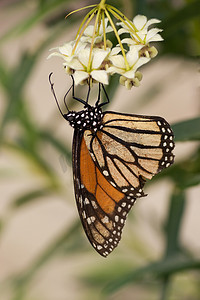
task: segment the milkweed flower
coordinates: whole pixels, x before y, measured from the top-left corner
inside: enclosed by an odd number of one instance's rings
[[[89,65],[90,54],[90,50],[91,49],[87,48],[79,52],[78,56],[65,65],[69,67],[74,70],[74,77],[75,83],[76,85],[80,84],[84,84],[88,78],[90,78],[94,81],[100,82],[100,83],[104,84],[108,84],[108,74],[105,70],[101,69],[102,64],[109,53],[108,50],[105,51],[101,49],[93,49],[90,63]]]
[[[151,19],[148,21],[146,16],[142,15],[138,15],[132,20],[134,21],[116,23],[122,27],[118,30],[118,34],[120,35],[124,33],[126,33],[130,34],[130,38],[125,38],[121,40],[122,43],[126,43],[129,47],[136,45],[143,45],[143,50],[141,51],[141,55],[146,56],[152,58],[156,56],[157,54],[157,50],[156,48],[152,46],[150,48],[149,43],[152,42],[163,41],[163,39],[159,33],[163,31],[162,29],[154,28],[152,28],[148,30],[149,26],[154,24],[156,23],[160,23],[161,21],[157,19]]]
[[[133,86],[138,86],[139,82],[142,78],[140,76],[138,77],[137,69],[141,66],[149,62],[150,58],[145,57],[141,57],[139,56],[139,52],[138,50],[142,47],[141,46],[137,47],[133,47],[127,52],[126,57],[129,66],[128,71],[123,56],[121,55],[114,55],[109,58],[112,63],[112,66],[108,68],[107,72],[110,73],[117,73],[124,76],[120,79],[120,83],[124,85],[129,89]]]
[[[104,29],[102,19],[99,28],[99,29],[96,33],[94,40],[95,43],[98,43],[102,41],[103,40],[103,36],[104,32],[106,33],[113,32],[113,30],[111,26],[108,26],[108,20],[106,17],[104,25],[105,27]],[[80,41],[82,42],[86,42],[91,43],[93,38],[93,34],[95,29],[93,25],[89,25],[85,30],[83,34],[84,35],[80,37]]]
[[[76,42],[75,41],[71,41],[67,43],[66,43],[63,45],[62,46],[50,49],[50,51],[54,50],[58,50],[57,51],[52,53],[47,57],[50,58],[54,56],[57,56],[62,57],[65,61],[66,63],[71,61],[74,58],[72,57],[76,57],[78,53],[79,53],[85,48],[87,44],[85,43],[80,42],[75,46]]]
[[[160,33],[163,29],[155,28],[148,28],[154,24],[160,23],[160,20],[156,19],[147,20],[147,16],[138,15],[131,21],[120,12],[112,6],[105,4],[105,0],[101,0],[100,5],[91,5],[92,9],[85,17],[79,28],[74,40],[66,43],[62,46],[50,50],[55,50],[48,57],[59,56],[64,60],[63,65],[67,74],[73,74],[76,85],[81,84],[90,84],[98,82],[105,84],[109,84],[109,77],[117,73],[121,75],[120,79],[120,83],[129,89],[133,86],[139,86],[143,75],[137,70],[143,65],[147,63],[157,55],[157,49],[149,43],[163,40]],[[114,46],[108,38],[108,34],[114,34],[118,44]],[[111,17],[111,15],[121,21],[115,25]],[[89,25],[93,18],[95,19],[94,25]],[[124,33],[130,36],[120,39]],[[117,30],[116,25],[120,27]]]
[[[118,34],[120,35],[124,33],[129,33],[131,37],[126,39],[122,40],[122,42],[125,41],[130,44],[133,45],[141,44],[146,45],[150,42],[160,41],[164,40],[163,39],[159,33],[163,31],[162,29],[154,28],[153,28],[149,30],[148,29],[149,26],[156,23],[160,23],[161,21],[157,19],[151,19],[148,21],[146,16],[142,15],[138,15],[133,19],[132,23],[131,21],[127,22],[121,22],[116,24],[119,25],[123,28],[118,29]]]

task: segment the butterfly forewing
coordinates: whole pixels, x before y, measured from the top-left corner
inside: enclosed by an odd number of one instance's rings
[[[84,134],[87,146],[95,163],[106,178],[111,184],[126,195],[129,201],[133,197],[140,197],[144,196],[143,187],[146,179],[150,179],[156,174],[164,168],[168,167],[173,163],[174,157],[172,153],[174,146],[172,130],[167,122],[162,117],[144,116],[123,114],[119,114],[111,112],[105,112],[102,120],[103,128],[97,132],[95,136],[86,131]]]

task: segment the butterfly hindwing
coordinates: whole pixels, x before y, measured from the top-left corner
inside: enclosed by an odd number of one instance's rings
[[[84,134],[75,129],[73,145],[73,158],[74,180],[75,193],[77,205],[82,224],[88,238],[92,245],[98,253],[105,257],[117,246],[121,238],[121,234],[125,221],[128,212],[132,206],[135,200],[133,197],[131,199],[127,199],[126,195],[113,187],[101,172],[92,159],[84,138]]]

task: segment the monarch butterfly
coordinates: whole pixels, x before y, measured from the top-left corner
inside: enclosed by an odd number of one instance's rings
[[[148,116],[120,113],[110,111],[102,112],[102,107],[109,102],[108,96],[103,85],[99,83],[99,91],[97,100],[95,106],[90,106],[88,102],[90,87],[88,91],[87,100],[85,101],[74,96],[74,80],[71,87],[65,95],[64,102],[69,113],[63,114],[59,106],[51,80],[51,72],[49,79],[52,91],[61,114],[69,123],[74,129],[74,133],[72,150],[73,156],[73,171],[75,196],[78,210],[83,227],[88,238],[91,244],[99,254],[105,257],[118,245],[127,215],[137,198],[145,196],[143,189],[146,179],[150,179],[161,170],[170,166],[174,160],[174,156],[171,151],[174,149],[173,132],[168,123],[163,118],[156,116]],[[65,99],[72,88],[72,98],[80,102],[84,105],[84,109],[78,112],[68,110]],[[108,101],[100,103],[101,86]]]

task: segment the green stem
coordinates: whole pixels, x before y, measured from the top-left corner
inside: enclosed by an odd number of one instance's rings
[[[106,37],[105,22],[105,15],[103,11],[102,14],[102,18],[103,30],[103,34],[104,46],[104,50],[106,50]]]
[[[161,291],[161,295],[160,300],[167,300],[168,298],[168,293],[170,281],[168,276],[167,276],[163,278],[162,286],[161,289],[162,287]]]
[[[101,0],[101,3],[100,1],[99,6],[100,10],[104,10],[105,8],[105,4],[106,0]]]
[[[67,14],[65,18],[66,18],[75,13],[83,10],[88,8],[95,7],[98,5],[96,4],[92,5],[89,5],[79,9],[77,9],[73,11],[68,14]]]
[[[122,54],[124,58],[126,69],[127,70],[131,69],[130,68],[127,60],[126,57],[123,45],[122,46],[121,40],[119,36],[115,26],[107,10],[105,8],[105,13],[112,27],[116,37],[120,46],[122,53]]]
[[[143,44],[143,42],[141,38],[140,38],[136,32],[137,31],[138,31],[134,24],[123,14],[117,9],[114,7],[110,5],[108,5],[106,6],[110,9],[109,10],[116,19],[118,19],[125,24],[132,33],[134,35],[135,35],[138,40],[135,40],[135,37],[134,39],[137,43],[139,39],[139,42]],[[126,22],[124,20],[125,18]]]
[[[92,39],[91,43],[90,52],[88,64],[87,68],[87,72],[90,72],[91,70],[92,55],[92,51],[94,46],[94,42],[95,38],[97,25],[99,20],[99,16],[101,11],[100,8],[97,13],[97,14],[94,27]]]
[[[86,14],[88,15],[86,15],[81,23],[81,25],[80,25],[75,38],[76,40],[80,32],[82,27],[83,27],[83,25],[90,16],[93,15],[94,11],[95,13],[96,8],[97,7],[94,8],[90,11]]]
[[[79,29],[80,34],[77,40],[76,39],[76,43],[73,50],[72,54],[74,54],[76,48],[79,42],[81,37],[82,37],[83,33],[88,25],[90,23],[94,16],[96,8],[95,10],[94,8],[94,11],[88,19],[83,28],[81,30],[81,27],[79,27],[80,31]]]

